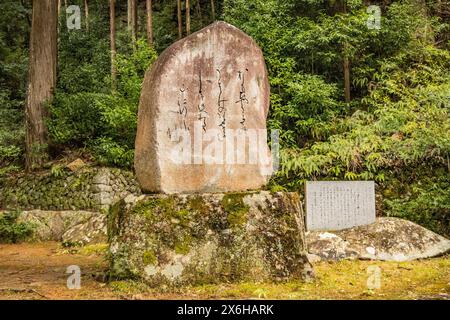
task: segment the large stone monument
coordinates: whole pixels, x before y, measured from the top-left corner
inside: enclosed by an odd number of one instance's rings
[[[306,251],[304,218],[300,200],[296,193],[274,193],[258,190],[272,173],[272,161],[267,144],[266,120],[269,104],[269,86],[262,52],[251,38],[236,28],[223,22],[217,22],[175,43],[163,52],[145,76],[139,108],[135,163],[136,175],[143,190],[150,193],[137,198],[127,197],[110,209],[108,227],[112,276],[138,278],[153,286],[168,285],[173,286],[224,281],[271,281],[309,279],[313,273]]]
[[[261,50],[250,37],[235,27],[223,22],[217,22],[175,43],[163,52],[145,76],[139,107],[138,125],[135,149],[135,168],[138,181],[144,191],[164,193],[223,192],[257,189],[264,185],[271,174],[271,159],[267,143],[266,119],[269,106],[269,84],[264,60]]]

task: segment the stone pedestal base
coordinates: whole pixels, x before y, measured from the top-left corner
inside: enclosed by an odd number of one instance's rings
[[[313,269],[307,258],[304,230],[304,219],[298,195],[294,193],[253,192],[249,193],[156,195],[147,195],[136,198],[123,200],[112,207],[109,214],[108,228],[111,258],[111,276],[118,278],[138,278],[152,286],[167,285],[171,286],[236,281],[266,281],[307,280],[313,277]]]

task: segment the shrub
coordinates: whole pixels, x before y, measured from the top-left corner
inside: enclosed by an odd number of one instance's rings
[[[427,171],[419,174],[420,180],[408,178],[403,181],[394,181],[389,187],[384,190],[384,199],[385,211],[388,216],[393,216],[408,219],[417,223],[423,225],[436,232],[450,237],[450,176],[445,167],[437,170],[436,175],[429,176]],[[411,173],[411,176],[418,175],[417,173]]]
[[[8,212],[0,213],[0,243],[16,243],[24,240],[33,235],[36,226],[34,224],[27,222],[17,222],[20,215],[20,211],[12,211]]]
[[[70,147],[77,146],[85,146],[90,141],[103,134],[106,126],[102,119],[101,111],[98,107],[97,103],[107,95],[95,93],[82,92],[73,94],[59,93],[56,96],[53,104],[49,106],[50,117],[47,122],[49,133],[51,137],[52,143]]]

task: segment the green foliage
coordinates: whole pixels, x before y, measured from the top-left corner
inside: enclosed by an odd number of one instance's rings
[[[49,133],[53,143],[74,147],[81,146],[86,142],[99,136],[105,129],[105,124],[99,121],[101,118],[101,111],[98,107],[97,102],[107,97],[107,94],[102,94],[85,92],[71,94],[63,93],[57,93],[54,100],[53,104],[49,106],[50,117],[47,122]]]
[[[281,169],[271,183],[272,188],[284,187],[301,190],[305,180],[318,179],[375,180],[382,191],[401,185],[413,186],[414,191],[383,197],[385,213],[410,219],[441,233],[448,234],[450,188],[442,179],[448,179],[448,160],[450,156],[450,124],[449,115],[450,77],[450,54],[444,43],[435,39],[445,39],[444,33],[450,26],[429,15],[429,9],[414,1],[399,1],[384,7],[380,29],[368,29],[366,7],[359,1],[347,1],[347,13],[344,13],[338,2],[309,1],[284,1],[276,0],[248,2],[241,0],[227,0],[224,6],[224,18],[243,29],[257,40],[265,54],[272,90],[269,126],[281,130]],[[343,102],[342,60],[347,57],[351,64],[352,94],[353,100],[349,105]],[[437,48],[436,41],[445,45]]]
[[[85,92],[94,92],[109,93],[110,89],[110,81],[109,77],[111,68],[110,63],[109,20],[109,7],[108,2],[97,0],[93,0],[89,1],[89,30],[86,29],[86,21],[83,15],[84,3],[82,0],[73,0],[70,4],[80,6],[81,12],[81,29],[75,29],[69,30],[66,25],[68,15],[64,14],[64,4],[62,7],[62,11],[59,16],[58,43],[58,67],[57,92],[71,94]]]
[[[0,243],[16,243],[24,240],[33,235],[35,229],[35,225],[27,222],[17,222],[21,212],[15,211],[0,213]]]
[[[387,215],[408,219],[425,226],[438,233],[446,235],[450,235],[450,175],[448,171],[444,169],[438,169],[435,175],[428,177],[427,174],[431,168],[425,167],[407,176],[403,175],[403,179],[399,181],[392,181],[383,193],[385,205],[385,211]]]
[[[17,171],[20,167],[22,159],[24,135],[23,116],[28,56],[28,39],[29,27],[27,19],[30,17],[30,8],[28,4],[23,4],[13,0],[5,0],[0,3],[0,10],[2,13],[2,19],[0,19],[0,176],[12,172]]]
[[[341,134],[334,135],[324,142],[316,142],[311,148],[295,149],[284,149],[282,153],[283,161],[282,175],[286,177],[293,173],[297,178],[295,183],[300,183],[302,179],[322,176],[355,179],[374,179],[380,182],[384,181],[384,170],[406,167],[417,166],[424,162],[431,162],[438,166],[445,166],[450,150],[450,142],[448,133],[450,129],[448,98],[450,91],[450,83],[443,74],[439,74],[439,65],[431,69],[424,64],[420,77],[416,75],[419,70],[389,70],[389,76],[382,74],[386,79],[378,82],[378,89],[374,90],[365,100],[376,112],[357,111],[350,117],[341,120],[349,130]],[[404,82],[421,81],[432,76],[435,83],[430,85],[422,84],[418,88],[405,87]],[[446,72],[443,67],[440,72]],[[430,72],[438,74],[433,76]]]
[[[103,165],[109,165],[121,167],[125,167],[129,168],[133,165],[134,157],[134,149],[131,145],[124,146],[114,141],[111,138],[103,137],[96,140],[96,143],[91,147],[98,162]]]
[[[64,167],[62,165],[56,164],[52,166],[50,170],[52,176],[58,178],[56,177],[60,177],[64,175]]]
[[[118,54],[116,58],[117,69],[119,77],[118,86],[118,90],[124,98],[134,103],[138,103],[144,74],[157,57],[156,51],[152,47],[148,46],[146,39],[142,38],[136,42],[137,49],[127,54]]]
[[[79,78],[69,76],[73,66],[67,67],[65,72],[61,72],[66,81],[57,94],[53,105],[49,107],[50,111],[50,117],[47,122],[52,142],[57,145],[59,149],[74,147],[85,147],[92,151],[94,157],[100,164],[131,168],[133,163],[134,149],[134,143],[137,121],[137,112],[140,94],[144,73],[155,59],[157,55],[153,48],[149,47],[144,39],[138,39],[136,50],[132,50],[127,54],[118,54],[116,59],[118,75],[117,90],[111,94],[102,92],[110,89],[95,86],[97,74],[83,71],[84,76],[91,79],[87,88],[78,88],[73,94],[71,88],[79,87]],[[93,63],[86,62],[87,68],[96,68]],[[109,78],[106,83],[110,84]],[[92,91],[82,91],[88,89]]]

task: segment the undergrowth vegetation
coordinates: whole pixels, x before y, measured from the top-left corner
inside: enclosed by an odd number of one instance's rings
[[[29,222],[25,222],[19,221],[20,213],[19,211],[10,211],[6,212],[0,213],[0,243],[16,243],[25,240],[33,235],[35,229],[35,225]]]

